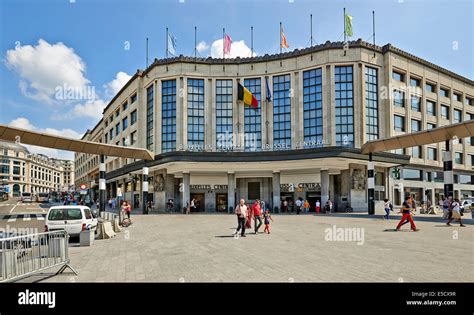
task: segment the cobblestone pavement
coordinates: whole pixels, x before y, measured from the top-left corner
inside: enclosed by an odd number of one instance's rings
[[[214,282],[423,282],[474,282],[473,243],[473,221],[469,213],[465,219],[467,227],[460,227],[456,224],[449,228],[439,216],[417,215],[415,221],[420,231],[412,232],[406,224],[399,233],[393,230],[401,216],[393,216],[391,220],[359,214],[321,215],[275,215],[270,235],[248,233],[246,238],[234,238],[232,235],[236,226],[235,215],[198,214],[194,215],[136,215],[132,217],[134,224],[111,240],[97,240],[92,247],[70,247],[71,264],[78,270],[79,276],[67,273],[41,280],[52,282]],[[363,241],[331,241],[327,229],[338,232],[337,228],[360,228],[363,233]]]

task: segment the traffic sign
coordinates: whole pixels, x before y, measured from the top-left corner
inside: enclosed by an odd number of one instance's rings
[[[87,189],[87,185],[85,184],[81,184],[80,187],[81,190],[86,190]]]

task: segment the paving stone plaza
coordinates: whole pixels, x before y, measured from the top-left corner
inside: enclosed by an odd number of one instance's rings
[[[28,281],[35,280],[53,282],[305,282],[474,282],[473,265],[473,221],[470,214],[465,214],[464,221],[467,226],[462,228],[457,223],[448,228],[440,216],[416,215],[415,221],[420,231],[411,233],[408,225],[403,226],[400,232],[393,231],[401,216],[395,215],[387,221],[378,216],[369,216],[362,214],[314,215],[274,215],[270,235],[247,233],[247,238],[236,238],[232,235],[236,226],[235,215],[136,215],[132,217],[134,224],[110,240],[97,240],[92,247],[70,246],[71,265],[79,272],[78,277],[68,272],[54,277],[23,280]]]

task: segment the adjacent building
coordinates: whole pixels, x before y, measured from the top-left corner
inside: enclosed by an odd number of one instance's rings
[[[273,209],[279,209],[285,199],[291,205],[297,198],[308,199],[314,209],[315,202],[331,199],[340,212],[351,206],[355,211],[367,211],[367,156],[361,154],[360,147],[367,141],[441,126],[470,119],[474,116],[474,81],[468,79],[388,44],[380,48],[359,40],[345,45],[341,42],[331,42],[287,53],[246,58],[225,59],[178,57],[154,61],[147,69],[136,73],[106,107],[97,126],[85,135],[87,139],[110,144],[145,148],[155,153],[155,160],[145,164],[150,170],[149,198],[155,202],[155,211],[163,211],[171,198],[178,210],[195,200],[196,211],[229,212],[241,197],[249,201],[260,199]],[[443,142],[391,152],[374,153],[377,204],[386,197],[399,206],[404,194],[413,194],[416,200],[436,202],[443,194]],[[145,162],[122,158],[106,157],[108,196],[126,198],[136,206],[140,204],[141,170]],[[455,178],[455,196],[462,198],[474,196],[474,142],[470,139],[460,139],[452,143]],[[76,183],[91,180],[98,173],[97,158],[76,154]],[[251,108],[238,101],[238,83],[246,87],[259,101],[258,109]]]
[[[74,190],[74,166],[72,161],[56,159],[48,157],[42,154],[33,154],[23,145],[12,142],[4,141],[0,141],[0,184],[4,189],[8,191],[11,197],[16,197],[20,196],[22,192],[28,192],[34,195],[41,192],[46,192],[50,193],[55,192],[65,192]]]

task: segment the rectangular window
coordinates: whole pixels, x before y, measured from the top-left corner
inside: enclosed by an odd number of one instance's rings
[[[233,85],[231,79],[218,79],[216,82],[216,149],[219,151],[224,151],[233,150],[233,143],[232,139],[233,127],[233,113],[232,109],[233,105]]]
[[[401,72],[392,71],[392,78],[397,81],[404,82],[404,74],[400,73]]]
[[[455,152],[455,155],[454,160],[456,164],[463,164],[463,154],[460,152]]]
[[[1,165],[0,168],[0,173],[7,174],[11,173],[10,172],[10,168],[9,165]]]
[[[444,182],[444,173],[442,172],[433,172],[433,177],[435,182]]]
[[[411,119],[411,132],[416,132],[421,130],[421,121],[415,119]]]
[[[118,136],[120,132],[120,123],[117,123],[115,127],[115,134]]]
[[[131,112],[130,117],[131,121],[131,125],[134,125],[136,123],[137,119],[137,110],[133,110],[135,111]]]
[[[322,119],[323,115],[322,102],[322,69],[319,68],[303,72],[303,98],[304,146],[306,148],[322,146],[323,142],[323,123]]]
[[[464,103],[465,105],[469,105],[472,106],[473,104],[473,99],[468,97],[465,97]]]
[[[432,123],[427,123],[427,129],[431,129],[436,128],[436,124]]]
[[[376,68],[366,67],[365,70],[365,86],[366,116],[366,141],[374,140],[379,138],[378,115],[378,87],[377,78],[378,76]]]
[[[204,128],[204,79],[187,79],[187,87],[188,129],[187,135],[188,137],[188,146],[193,150],[204,150],[204,137],[205,133]]]
[[[462,95],[458,93],[453,93],[453,100],[459,102],[461,102],[462,98]]]
[[[435,84],[427,83],[426,84],[426,91],[428,92],[435,93],[436,86]]]
[[[154,86],[153,84],[147,88],[146,105],[146,148],[151,151],[153,151],[154,137],[153,138],[154,130]]]
[[[137,100],[137,94],[136,93],[132,95],[130,101],[131,105],[132,104]]]
[[[426,103],[426,112],[427,114],[432,116],[436,116],[436,103],[432,101],[427,100]]]
[[[450,117],[449,112],[449,107],[444,105],[441,105],[441,117],[445,119],[449,120]]]
[[[261,149],[262,145],[261,134],[261,111],[262,107],[261,102],[261,78],[255,78],[251,79],[244,79],[244,85],[255,97],[258,101],[258,108],[256,109],[245,105],[244,112],[244,122],[245,144],[245,151],[250,151],[257,150]]]
[[[422,172],[421,170],[411,169],[403,169],[403,179],[408,180],[412,180],[421,181],[422,179]]]
[[[166,81],[162,81],[162,151],[163,153],[177,150],[176,149],[176,80],[168,80]]]
[[[412,147],[412,157],[415,158],[420,158],[421,160],[422,156],[422,147],[420,146],[414,146],[416,147]]]
[[[135,144],[137,140],[137,136],[136,135],[137,131],[135,131],[131,133],[130,136],[130,144],[133,145]]]
[[[449,90],[445,88],[440,88],[440,95],[444,97],[449,97]]]
[[[128,117],[126,117],[122,119],[122,127],[123,129],[122,128],[123,131],[127,129],[128,125]]]
[[[120,114],[120,109],[118,109],[115,113],[115,117],[118,117]]]
[[[416,96],[411,95],[411,108],[413,111],[420,112],[421,110],[420,104],[421,102],[421,98]]]
[[[462,121],[462,111],[457,109],[454,109],[453,112],[453,123],[458,123]]]
[[[20,167],[18,166],[13,166],[13,174],[16,175],[20,175]]]
[[[114,129],[112,129],[114,128],[110,129],[109,133],[110,137],[109,137],[111,141],[114,137]]]
[[[291,103],[290,90],[291,86],[289,73],[288,75],[273,76],[273,112],[274,128],[273,135],[274,149],[278,150],[283,149],[291,149]]]
[[[353,66],[335,66],[335,100],[336,104],[335,115],[336,139],[336,145],[341,146],[341,145],[354,147],[354,125],[353,102]]]
[[[405,132],[405,117],[396,115],[394,115],[394,127],[395,131],[404,132]]]
[[[411,77],[410,80],[410,85],[413,87],[420,87],[421,85],[421,81],[419,79]]]
[[[437,161],[438,157],[437,159],[437,149],[435,148],[428,147],[427,150],[427,159],[431,161]]]
[[[128,107],[128,101],[126,101],[122,106],[122,110],[125,111]]]
[[[394,106],[404,108],[405,106],[405,99],[404,92],[399,90],[395,90],[393,91],[394,99]]]

